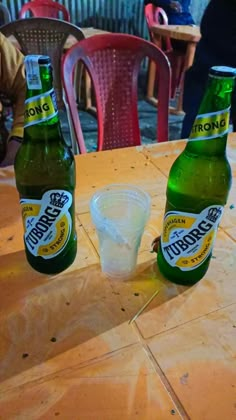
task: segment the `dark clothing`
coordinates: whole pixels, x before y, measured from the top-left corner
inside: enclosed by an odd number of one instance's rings
[[[190,132],[204,94],[208,77],[209,68],[215,65],[222,65],[236,67],[236,0],[211,0],[205,11],[200,25],[202,37],[197,46],[193,65],[186,73],[185,78],[184,89],[183,108],[186,114],[183,123],[181,138],[185,138],[189,137]],[[236,121],[236,90],[234,90],[232,100],[231,119]]]
[[[190,12],[190,8],[191,0],[179,0],[180,5],[181,4],[182,8],[182,12],[180,13],[170,7],[171,0],[145,0],[144,3],[146,5],[150,3],[156,6],[158,6],[164,9],[168,17],[168,24],[179,25],[189,25],[194,24],[194,21]]]

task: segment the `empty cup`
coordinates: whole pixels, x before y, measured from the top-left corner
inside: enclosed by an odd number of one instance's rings
[[[99,240],[100,258],[102,271],[109,277],[121,279],[125,279],[131,276],[134,272],[136,267],[138,251],[145,226],[150,214],[150,196],[145,192],[135,186],[127,184],[112,184],[96,192],[93,196],[90,202],[90,210],[93,222],[96,228]]]

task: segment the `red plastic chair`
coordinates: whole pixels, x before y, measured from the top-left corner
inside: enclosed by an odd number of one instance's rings
[[[164,52],[167,56],[171,64],[172,71],[171,86],[171,98],[175,98],[177,90],[180,86],[182,81],[184,67],[185,53],[183,52],[174,50],[172,47],[171,41],[169,37],[164,37],[166,38],[162,38],[162,42],[161,47]],[[150,38],[156,44],[155,37],[150,29],[153,26],[157,24],[168,24],[168,18],[166,13],[161,7],[157,7],[152,4],[149,4],[145,6],[144,12],[149,32]],[[153,97],[155,76],[156,71],[155,71],[154,67],[150,62],[149,71],[149,80],[148,97]]]
[[[77,41],[84,39],[84,35],[81,29],[70,23],[62,20],[42,17],[41,18],[33,17],[35,18],[21,19],[9,23],[1,27],[1,32],[7,37],[14,36],[21,50],[24,55],[37,54],[49,55],[52,61],[53,73],[53,81],[57,99],[57,104],[60,109],[64,109],[63,93],[61,79],[60,68],[61,58],[64,52],[64,45],[71,34]]]
[[[140,145],[141,141],[139,125],[137,104],[138,100],[137,89],[138,77],[141,61],[147,56],[157,64],[159,75],[158,96],[159,102],[157,118],[157,138],[158,142],[168,141],[168,111],[170,87],[170,66],[167,58],[162,51],[149,41],[127,34],[106,34],[104,35],[97,35],[86,39],[74,45],[64,56],[62,62],[62,81],[74,133],[80,153],[85,153],[86,149],[80,124],[73,86],[73,71],[77,62],[82,62],[90,75],[94,89],[96,101],[98,126],[98,151],[109,149]]]
[[[70,15],[68,10],[62,5],[52,0],[34,0],[23,5],[19,13],[19,18],[21,19],[26,17],[27,12],[30,12],[33,17],[47,17],[59,19],[60,13],[61,12],[63,16],[63,20],[66,21],[70,22]]]
[[[155,43],[152,31],[149,29],[157,23],[167,25],[168,23],[168,17],[165,11],[161,7],[157,7],[152,4],[149,4],[145,6],[145,16],[149,32],[150,39]],[[168,51],[172,51],[172,47],[170,38],[168,37],[164,37],[166,38],[162,40],[162,47],[163,51],[167,52]]]

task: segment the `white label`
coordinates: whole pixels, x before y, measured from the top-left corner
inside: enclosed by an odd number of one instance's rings
[[[25,243],[28,250],[33,256],[40,256],[45,259],[49,259],[54,257],[61,253],[66,246],[70,236],[72,227],[72,220],[69,211],[72,204],[72,195],[70,192],[63,190],[50,190],[44,193],[41,200],[23,199],[20,200],[22,211],[22,215],[25,233],[24,234]]]
[[[171,211],[167,212],[164,218],[164,225],[161,240],[161,246],[164,257],[168,264],[173,267],[177,267],[183,271],[190,271],[200,266],[206,259],[212,250],[217,229],[223,213],[223,207],[219,205],[206,207],[200,214],[188,213],[184,213],[176,211]]]
[[[40,69],[38,61],[40,57],[39,55],[28,55],[30,56],[26,56],[24,60],[26,72],[26,80],[28,89],[32,89],[33,90],[42,88],[42,85],[40,77]]]

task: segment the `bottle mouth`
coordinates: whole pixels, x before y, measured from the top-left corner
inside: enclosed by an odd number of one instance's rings
[[[38,61],[39,64],[50,64],[51,61],[49,56],[44,55],[40,55]]]
[[[232,77],[230,78],[236,77],[236,68],[231,67],[227,66],[214,66],[210,68],[209,74],[213,76],[224,77]]]
[[[26,63],[31,62],[38,63],[40,65],[47,65],[51,64],[51,60],[49,56],[45,55],[29,54],[25,56],[24,61]]]

